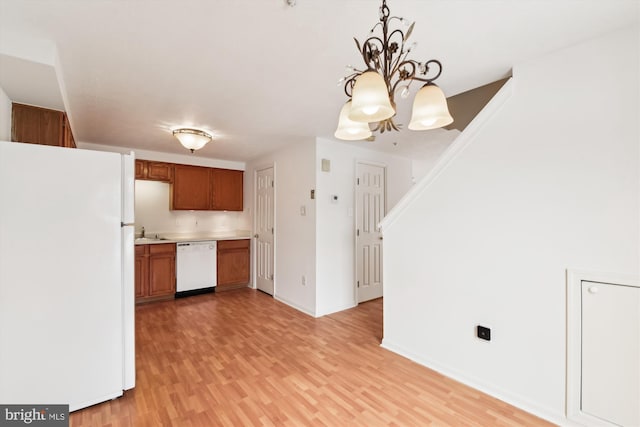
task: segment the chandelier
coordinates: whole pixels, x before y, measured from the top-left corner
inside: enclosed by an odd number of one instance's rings
[[[410,85],[415,81],[423,83],[414,99],[412,114],[408,127],[412,130],[427,130],[446,126],[454,121],[449,112],[445,95],[440,88],[433,83],[442,73],[442,65],[438,60],[432,59],[425,62],[419,62],[408,58],[409,53],[415,47],[415,43],[408,44],[408,40],[412,33],[415,23],[408,25],[404,18],[392,16],[385,0],[383,0],[380,9],[379,21],[371,30],[371,35],[362,44],[354,38],[357,47],[367,68],[363,71],[350,66],[346,70],[350,74],[340,79],[339,84],[344,83],[344,91],[349,99],[341,111],[335,137],[344,140],[359,140],[371,137],[373,132],[398,131],[403,127],[393,120],[396,113],[395,95],[398,91],[401,98],[407,98],[410,92]],[[390,23],[397,20],[400,25],[395,29],[390,29]],[[383,34],[375,34],[376,30]]]

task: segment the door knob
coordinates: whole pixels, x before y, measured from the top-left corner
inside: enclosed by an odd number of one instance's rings
[[[254,234],[254,238],[259,238],[259,234]]]

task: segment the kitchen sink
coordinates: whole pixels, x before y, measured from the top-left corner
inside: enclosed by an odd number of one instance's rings
[[[158,237],[139,237],[141,238],[136,238],[135,241],[137,243],[150,243],[168,240],[166,238]]]

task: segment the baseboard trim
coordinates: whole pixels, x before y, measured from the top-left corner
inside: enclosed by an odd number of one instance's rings
[[[579,426],[579,424],[572,423],[563,416],[559,416],[548,409],[540,406],[522,397],[506,391],[493,385],[487,384],[475,378],[469,376],[459,371],[416,355],[383,337],[381,347],[398,354],[421,365],[433,370],[445,376],[475,389],[541,418],[552,423],[562,426]]]
[[[285,298],[283,298],[278,295],[274,294],[273,297],[274,299],[287,305],[295,309],[308,315],[313,317],[317,317],[314,311],[311,311],[306,308],[299,305]]]

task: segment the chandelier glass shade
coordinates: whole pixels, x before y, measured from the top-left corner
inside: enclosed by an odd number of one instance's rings
[[[439,128],[448,125],[454,121],[450,114],[447,105],[446,99],[444,94],[440,88],[434,84],[427,84],[418,91],[414,100],[411,119],[408,128],[411,130],[427,130]]]
[[[348,101],[342,108],[340,113],[338,125],[337,129],[334,134],[335,137],[342,140],[360,140],[368,138],[372,136],[372,133],[367,122],[358,122],[350,119],[349,114],[352,110],[352,101]]]
[[[212,136],[206,132],[198,129],[188,128],[181,128],[173,130],[173,134],[183,146],[191,151],[192,153],[196,150],[200,149],[212,140]]]
[[[409,95],[411,84],[416,81],[423,85],[416,96],[413,105],[412,117],[408,127],[412,130],[422,130],[433,129],[445,126],[453,122],[444,93],[433,83],[442,73],[442,64],[434,59],[422,62],[407,58],[416,43],[408,43],[415,23],[408,24],[404,18],[391,16],[386,0],[382,0],[379,22],[371,29],[371,35],[362,43],[354,38],[358,50],[366,66],[364,70],[348,67],[348,75],[341,79],[339,83],[344,83],[344,92],[351,101],[348,120],[365,124],[367,128],[381,133],[392,130],[399,131],[403,126],[395,122],[396,107],[395,96],[398,91],[403,99]],[[369,138],[365,131],[348,134],[342,131],[343,115],[348,102],[341,111],[338,127],[335,134],[336,138],[352,140]],[[392,29],[390,24],[397,22],[398,28]],[[362,138],[354,138],[357,133]]]
[[[391,104],[387,91],[387,87],[382,75],[374,71],[368,71],[363,73],[356,79],[353,90],[351,105],[349,116],[351,120],[367,123],[381,121],[390,118],[395,114],[395,110]]]

